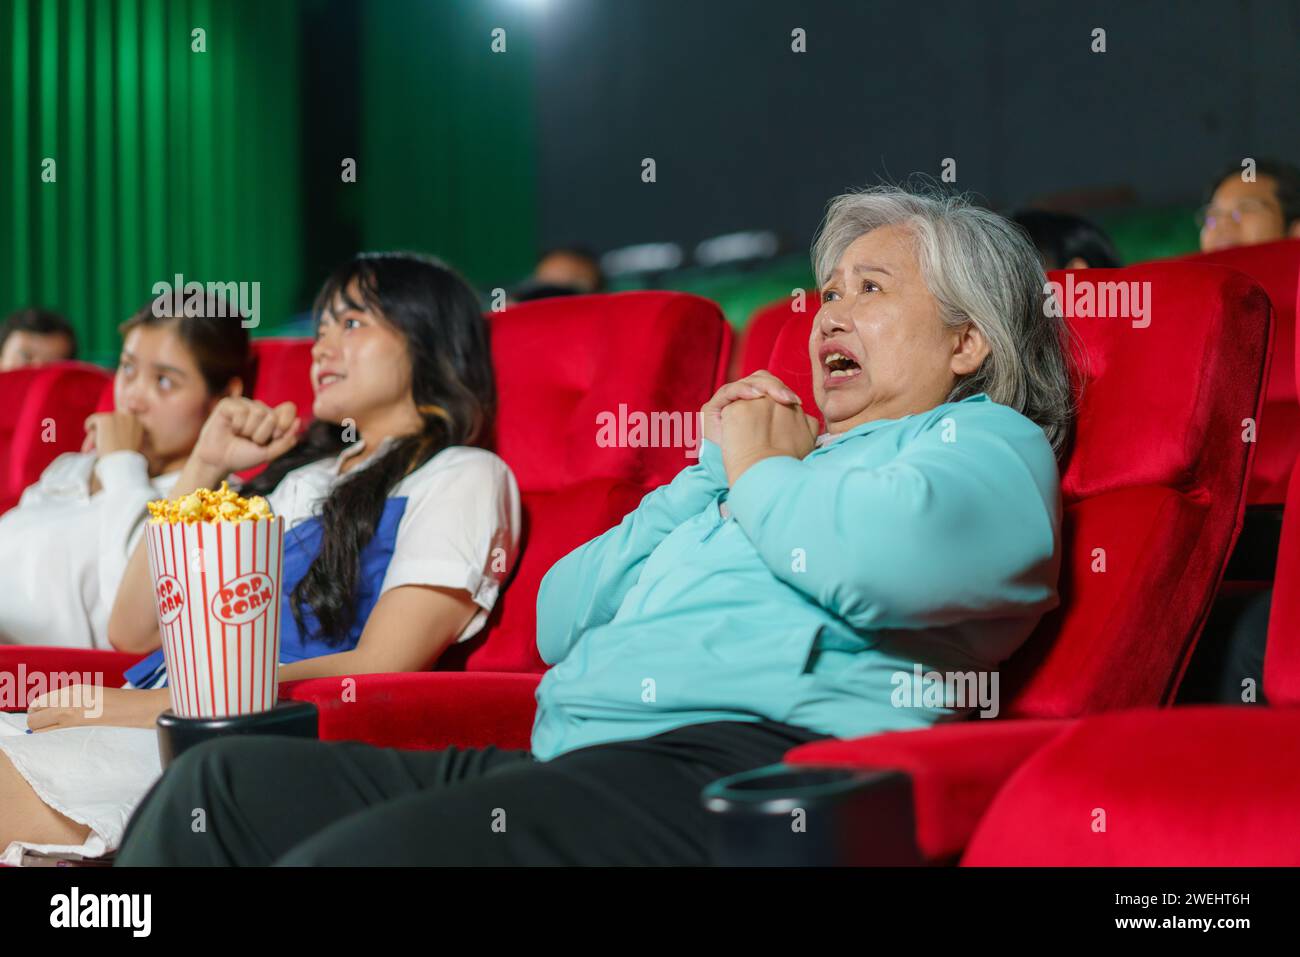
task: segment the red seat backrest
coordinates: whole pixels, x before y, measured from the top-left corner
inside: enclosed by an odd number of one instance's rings
[[[816,289],[808,289],[802,293],[783,298],[755,311],[741,337],[740,359],[737,377],[744,377],[759,369],[766,368],[781,330],[793,316],[812,316],[820,308]]]
[[[1286,497],[1273,592],[1271,598],[1263,679],[1266,699],[1272,705],[1300,705],[1300,469],[1292,468]],[[1298,392],[1300,390],[1300,337],[1296,337],[1296,353],[1293,360],[1288,359],[1289,353],[1279,351],[1285,348],[1284,336],[1275,336],[1273,373],[1270,377],[1270,387],[1282,391],[1281,372],[1290,366]],[[1280,412],[1287,410],[1284,400],[1279,400],[1270,407],[1270,414],[1285,422]],[[1297,242],[1272,244],[1268,247],[1296,247]],[[1297,286],[1297,311],[1300,312],[1300,282]],[[1286,295],[1283,288],[1277,295]]]
[[[816,312],[795,313],[791,311],[775,340],[766,368],[800,397],[804,411],[819,418],[824,428],[824,420],[816,403],[809,350],[809,340]]]
[[[1060,605],[1004,668],[1003,687],[1012,693],[1004,714],[1015,717],[1055,717],[1170,703],[1207,616],[1244,516],[1246,485],[1255,444],[1245,440],[1244,420],[1259,417],[1269,365],[1270,303],[1263,289],[1248,277],[1217,265],[1157,263],[1116,270],[1074,272],[1074,280],[1151,282],[1149,325],[1142,329],[1120,318],[1070,319],[1084,352],[1083,387],[1076,424],[1077,437],[1061,480],[1065,511]],[[1049,278],[1064,284],[1065,273],[1055,272]]]
[[[1264,291],[1245,275],[1217,266],[1161,263],[1111,270],[1076,271],[1074,280],[1151,282],[1151,324],[1138,329],[1126,318],[1069,318],[1085,357],[1075,442],[1061,480],[1064,503],[1061,604],[1004,667],[1001,677],[1001,713],[1009,717],[1056,717],[1168,702],[1187,662],[1241,524],[1247,471],[1253,444],[1243,441],[1242,420],[1258,415],[1268,358],[1270,307]],[[810,404],[812,395],[807,343],[810,319],[792,317],[778,338],[769,367]]]
[[[111,375],[103,368],[80,362],[62,362],[45,366],[0,373],[0,513],[14,507],[26,487],[38,480],[42,471],[61,453],[80,450],[85,435],[83,422],[96,408],[106,382],[111,383]]]
[[[1270,603],[1263,678],[1265,697],[1270,705],[1300,705],[1300,469],[1293,469],[1283,517],[1274,585]]]
[[[618,523],[644,494],[696,461],[676,439],[691,438],[698,447],[698,410],[722,382],[729,356],[730,329],[715,303],[692,295],[666,292],[631,292],[533,301],[491,316],[492,350],[500,399],[493,447],[512,468],[520,487],[525,516],[524,548],[514,578],[503,594],[485,635],[449,651],[438,664],[441,669],[543,671],[535,643],[536,593],[543,575],[560,557]],[[635,432],[639,417],[658,412],[658,430]]]
[[[1247,496],[1248,504],[1280,504],[1285,500],[1289,476],[1300,449],[1300,403],[1297,399],[1295,351],[1297,346],[1296,317],[1300,304],[1300,240],[1285,240],[1277,242],[1239,247],[1184,257],[1174,261],[1226,266],[1246,274],[1261,285],[1272,301],[1274,317],[1273,363],[1266,387],[1265,401],[1257,425],[1257,445]]]
[[[252,397],[273,407],[285,401],[293,401],[304,424],[310,420],[314,396],[310,376],[312,338],[260,338],[252,341],[253,370]]]

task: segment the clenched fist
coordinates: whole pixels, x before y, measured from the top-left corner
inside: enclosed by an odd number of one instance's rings
[[[222,475],[251,468],[270,461],[292,448],[297,443],[297,430],[300,423],[294,403],[285,401],[273,409],[262,402],[244,397],[226,397],[219,401],[203,426],[192,455],[205,465]]]

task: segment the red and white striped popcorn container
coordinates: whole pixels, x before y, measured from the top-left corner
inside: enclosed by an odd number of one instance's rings
[[[277,701],[284,529],[283,517],[231,521],[146,523],[145,531],[173,712],[183,718],[206,718],[251,714],[271,709]]]

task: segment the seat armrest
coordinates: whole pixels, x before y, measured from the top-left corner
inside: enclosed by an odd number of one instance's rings
[[[123,672],[145,656],[140,654],[107,650],[25,645],[0,645],[0,711],[23,711],[32,697],[57,688],[74,684],[94,684],[106,687],[120,687],[124,682]]]
[[[1076,723],[1075,719],[1007,720],[972,719],[927,729],[815,742],[795,748],[785,756],[784,763],[795,769],[849,769],[860,772],[901,772],[910,782],[916,848],[923,860],[935,863],[953,862],[962,852],[988,806],[1010,776],[1037,751]],[[880,786],[896,787],[890,775],[878,774],[868,777]],[[882,829],[909,825],[910,821],[904,819],[872,825]]]
[[[354,740],[385,747],[430,750],[453,746],[465,748],[495,746],[504,749],[528,749],[536,705],[535,694],[540,674],[477,672],[426,672],[418,673],[374,674],[306,679],[281,683],[280,699],[315,703],[319,713],[319,736],[321,740]]]

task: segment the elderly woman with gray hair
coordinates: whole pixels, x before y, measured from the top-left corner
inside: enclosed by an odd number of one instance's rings
[[[356,744],[253,737],[210,742],[183,755],[140,808],[124,841],[119,864],[697,864],[710,862],[709,825],[698,794],[713,779],[780,760],[789,748],[814,739],[922,727],[969,714],[976,705],[934,687],[915,695],[918,674],[987,679],[1057,602],[1061,512],[1057,460],[1069,438],[1072,405],[1063,324],[1043,308],[1045,278],[1034,249],[1009,221],[954,197],[881,187],[839,196],[831,204],[813,254],[822,301],[809,332],[809,356],[825,435],[784,384],[764,371],[724,386],[704,407],[700,461],[646,497],[621,524],[559,560],[544,579],[538,597],[538,646],[551,668],[541,681],[530,750],[399,751]],[[207,809],[206,830],[190,827],[194,807]]]

